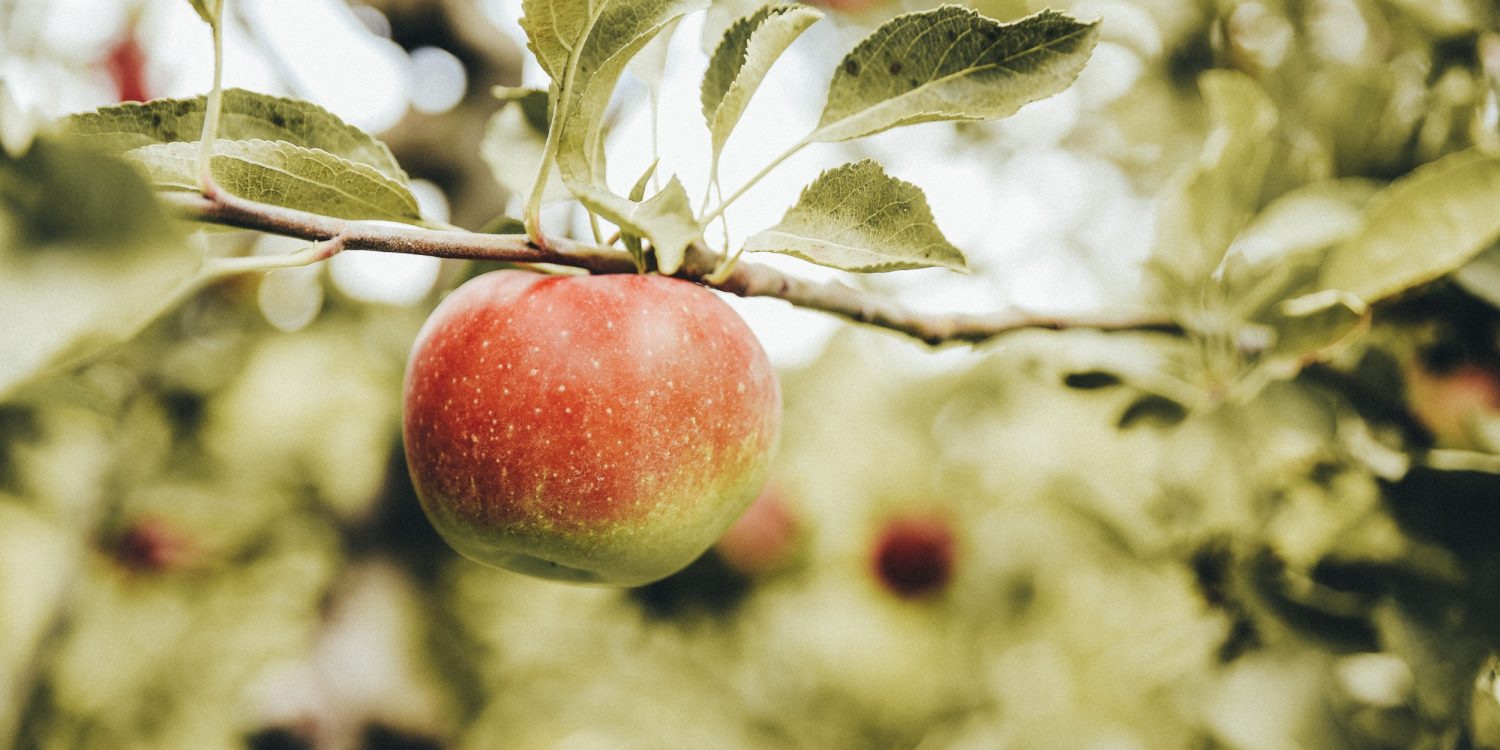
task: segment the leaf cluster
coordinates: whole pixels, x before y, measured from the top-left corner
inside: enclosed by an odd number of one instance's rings
[[[876,29],[850,51],[834,71],[820,122],[785,154],[761,171],[761,176],[795,152],[813,143],[845,141],[916,123],[994,119],[1067,87],[1082,69],[1097,38],[1097,26],[1052,11],[1004,24],[955,5],[899,16]],[[610,190],[602,149],[604,113],[627,62],[680,17],[701,7],[701,3],[615,0],[593,3],[532,1],[522,21],[534,53],[552,79],[543,151],[524,218],[534,239],[539,236],[537,209],[542,201],[557,194],[549,179],[555,167],[568,191],[591,212],[620,226],[628,247],[651,253],[650,265],[669,275],[681,269],[689,246],[702,241],[705,230],[758,176],[714,207],[697,212],[675,176],[655,193],[623,196]],[[941,236],[918,188],[886,174],[875,162],[862,162],[835,168],[808,185],[780,224],[754,235],[741,250],[782,253],[847,271],[878,271],[934,266],[964,269],[963,254]],[[718,162],[726,145],[774,63],[823,14],[805,5],[772,3],[730,22],[713,50],[701,87],[702,111],[711,142],[710,186],[718,186]],[[516,133],[516,115],[501,112],[492,128],[487,151],[498,154],[508,151],[500,140]],[[505,183],[515,182],[508,169],[497,173]]]

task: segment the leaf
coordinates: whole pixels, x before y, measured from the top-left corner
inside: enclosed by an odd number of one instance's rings
[[[40,136],[22,158],[0,157],[0,321],[0,400],[21,383],[119,342],[161,309],[173,289],[196,270],[200,256],[179,237],[137,170],[117,158],[53,136]]]
[[[693,213],[690,200],[680,181],[674,176],[663,190],[639,205],[630,222],[651,239],[658,270],[665,275],[675,274],[681,267],[685,257],[687,247],[702,235]]]
[[[1451,273],[1469,262],[1500,238],[1500,211],[1495,210],[1496,196],[1500,194],[1500,158],[1472,149],[1451,154],[1421,167],[1391,183],[1370,201],[1362,231],[1333,250],[1320,278],[1323,287],[1349,291],[1371,303]]]
[[[1293,376],[1310,362],[1328,359],[1349,344],[1367,329],[1370,321],[1370,309],[1360,298],[1348,293],[1335,290],[1325,290],[1285,300],[1279,304],[1270,322],[1276,332],[1276,339],[1266,358],[1273,367],[1285,365],[1284,377]]]
[[[873,272],[936,266],[965,271],[966,262],[961,252],[947,241],[936,226],[923,194],[916,186],[888,176],[875,161],[863,160],[826,171],[803,191],[799,199],[776,226],[746,239],[745,252],[775,252],[795,256],[818,264],[850,271]]]
[[[261,140],[219,141],[214,142],[212,162],[213,177],[224,190],[250,200],[319,213],[336,218],[418,222],[422,219],[415,199],[404,185],[367,165],[355,163],[324,151],[300,147],[286,142]],[[196,190],[197,144],[179,142],[150,145],[128,151],[124,156],[144,166],[152,184],[169,189]]]
[[[683,14],[702,8],[708,0],[602,0],[594,5],[569,0],[549,3],[533,0],[522,4],[528,16],[522,20],[533,48],[556,84],[558,170],[569,190],[588,208],[620,226],[622,230],[650,239],[663,274],[678,271],[687,246],[701,234],[683,187],[674,179],[663,192],[642,203],[613,194],[606,185],[602,155],[603,114],[629,59]]]
[[[1054,11],[1044,11],[1006,25],[959,6],[945,6],[900,16],[878,28],[845,57],[832,78],[825,110],[809,141],[841,141],[877,133],[898,126],[932,121],[993,119],[1008,116],[1027,103],[1055,94],[1067,87],[1081,71],[1098,39],[1098,23],[1084,23]]]
[[[703,112],[711,134],[714,160],[718,158],[727,140],[771,66],[802,32],[822,17],[820,12],[802,4],[767,5],[754,13],[736,21],[727,29],[712,56],[702,82],[701,97]]]
[[[222,12],[222,0],[188,0],[189,3],[198,14],[203,21],[211,25],[217,25],[220,13]]]
[[[588,179],[603,188],[602,171],[595,156],[598,151],[604,113],[620,76],[629,60],[662,31],[683,15],[702,8],[707,0],[601,0],[585,38],[581,39],[566,78],[559,81],[558,105],[562,112],[559,163],[569,181],[582,177],[576,168],[570,170],[565,155],[571,152],[589,166]]]
[[[218,133],[220,139],[281,141],[308,149],[318,149],[356,163],[366,165],[405,185],[407,177],[386,145],[316,104],[301,100],[261,94],[240,89],[224,90]],[[161,99],[143,103],[123,103],[65,117],[61,122],[62,129],[109,153],[119,154],[155,143],[198,142],[203,126],[206,98],[201,96],[187,99]]]
[[[511,194],[524,196],[535,182],[544,157],[547,122],[547,95],[545,91],[516,89],[507,92],[508,101],[490,119],[481,142],[480,153],[497,182]],[[549,178],[542,202],[546,203],[571,197],[557,170],[549,170]]]
[[[478,231],[485,234],[518,235],[525,235],[524,223],[518,219],[503,214],[495,217],[484,224]]]
[[[1258,84],[1240,72],[1214,70],[1200,76],[1199,84],[1207,111],[1209,130],[1195,165],[1175,179],[1175,187],[1165,190],[1159,205],[1157,226],[1158,246],[1152,264],[1196,301],[1203,283],[1225,259],[1232,242],[1255,216],[1264,177],[1270,160],[1272,136],[1277,122],[1276,108]]]
[[[743,17],[753,13],[762,6],[767,4],[767,0],[712,0],[704,16],[699,45],[704,56],[711,56],[719,45],[725,33],[732,24]]]
[[[1323,250],[1354,235],[1363,224],[1363,209],[1379,188],[1371,179],[1345,178],[1315,182],[1301,186],[1279,196],[1253,217],[1248,224],[1234,239],[1228,255],[1244,257],[1252,266],[1276,265],[1285,259],[1305,252]]]
[[[632,188],[628,196],[629,200],[639,202],[644,199],[647,187],[659,164],[659,159],[653,161]],[[640,266],[644,267],[644,253],[640,236],[629,232],[622,232],[622,240],[628,251]]]
[[[1453,278],[1464,290],[1500,309],[1500,245],[1492,245],[1457,271]]]
[[[658,94],[666,71],[671,42],[681,16],[668,23],[668,24],[654,39],[633,56],[628,65],[628,69],[648,87],[654,99]]]

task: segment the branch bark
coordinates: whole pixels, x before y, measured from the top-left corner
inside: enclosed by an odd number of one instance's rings
[[[551,264],[579,268],[595,274],[636,273],[631,257],[622,250],[551,237],[545,249],[529,242],[524,235],[495,235],[456,230],[437,230],[378,222],[344,220],[303,211],[250,201],[215,189],[203,195],[183,192],[162,194],[162,198],[190,219],[315,241],[340,238],[343,249],[401,253],[456,259],[489,260],[528,264]],[[1021,315],[922,315],[906,309],[889,299],[836,282],[799,279],[762,265],[740,261],[728,276],[714,284],[705,282],[717,263],[717,256],[702,246],[693,246],[678,277],[744,297],[776,297],[800,307],[822,311],[850,320],[899,332],[934,346],[951,342],[978,343],[1011,332],[1029,329],[1059,330],[1077,328],[1112,331],[1132,331],[1182,335],[1182,328],[1168,319],[1144,317],[1065,318]]]

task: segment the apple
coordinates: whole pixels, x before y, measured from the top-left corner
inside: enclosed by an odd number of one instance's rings
[[[915,515],[894,518],[887,521],[878,533],[872,548],[871,563],[876,580],[887,590],[898,597],[908,599],[924,598],[941,592],[952,579],[955,559],[955,539],[951,526],[946,519],[937,516]]]
[[[682,569],[711,546],[759,494],[780,433],[781,399],[776,373],[750,329],[727,304],[701,285],[657,275],[551,276],[507,269],[482,275],[460,286],[435,309],[416,338],[406,372],[403,429],[408,468],[422,507],[441,536],[460,553],[481,563],[546,578],[627,586],[646,584]]]
[[[1407,375],[1407,397],[1413,414],[1433,435],[1439,447],[1477,448],[1472,431],[1474,423],[1485,414],[1493,415],[1500,411],[1500,374],[1489,368],[1473,363],[1465,363],[1450,371],[1435,373],[1420,367],[1409,367]]]
[[[117,100],[123,102],[145,102],[151,98],[146,83],[147,55],[139,43],[134,27],[128,27],[124,35],[111,45],[104,59],[103,63],[115,86]]]
[[[185,532],[164,519],[153,516],[146,516],[137,520],[122,531],[114,541],[111,552],[118,564],[128,570],[141,573],[158,573],[181,569],[191,564],[198,555],[198,551]]]
[[[800,535],[798,520],[776,489],[768,487],[716,543],[714,549],[726,565],[737,572],[750,577],[762,576],[784,567],[792,556]]]

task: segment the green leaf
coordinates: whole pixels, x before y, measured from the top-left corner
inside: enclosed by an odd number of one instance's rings
[[[1471,261],[1500,237],[1500,211],[1496,211],[1496,197],[1500,195],[1500,158],[1473,149],[1451,154],[1419,168],[1390,184],[1370,201],[1362,231],[1333,250],[1320,278],[1324,287],[1352,292],[1371,303],[1449,274]]]
[[[1500,245],[1492,245],[1456,272],[1453,278],[1464,290],[1500,309]]]
[[[662,274],[670,275],[679,271],[685,258],[686,248],[702,235],[693,213],[690,199],[680,181],[674,176],[663,190],[639,205],[630,218],[630,223],[651,240],[658,269]]]
[[[620,76],[631,58],[676,19],[705,5],[707,0],[603,0],[594,10],[584,36],[579,38],[564,79],[553,76],[559,87],[558,104],[563,117],[560,127],[559,164],[569,184],[585,178],[598,187],[604,187],[602,165],[596,155],[601,151],[603,116]],[[586,164],[587,172],[579,169]],[[565,8],[572,3],[561,3]]]
[[[683,187],[674,179],[663,192],[642,204],[612,193],[606,185],[603,162],[603,119],[606,108],[627,62],[655,37],[682,15],[702,8],[708,0],[602,0],[596,4],[566,0],[559,2],[530,1],[522,4],[527,14],[523,20],[531,45],[556,85],[557,167],[568,189],[588,208],[620,226],[623,231],[651,239],[659,268],[668,275],[678,270],[687,246],[701,234]]]
[[[754,13],[736,21],[727,29],[712,56],[702,82],[701,97],[703,112],[711,134],[714,159],[721,152],[727,140],[771,66],[794,40],[807,28],[823,16],[820,12],[802,4],[767,5]]]
[[[630,71],[648,87],[653,98],[658,95],[666,70],[671,41],[681,17],[680,16],[667,24],[655,38],[634,55],[627,66]]]
[[[1290,377],[1312,362],[1328,359],[1350,343],[1368,327],[1370,316],[1369,306],[1352,294],[1335,290],[1325,290],[1286,300],[1277,305],[1270,322],[1276,333],[1276,339],[1265,359],[1275,367],[1284,366],[1284,376]]]
[[[1346,178],[1316,182],[1301,186],[1279,196],[1253,217],[1245,228],[1234,239],[1228,255],[1242,257],[1252,265],[1260,267],[1277,265],[1287,258],[1307,252],[1324,250],[1353,236],[1363,224],[1363,209],[1380,187],[1373,181],[1360,178]]]
[[[211,25],[217,25],[219,21],[219,17],[222,11],[222,4],[223,0],[187,0],[203,21]]]
[[[513,195],[525,195],[535,182],[544,158],[548,111],[546,91],[514,88],[505,92],[506,103],[491,117],[481,143],[481,155],[497,182]],[[543,195],[544,203],[572,197],[556,170],[549,170],[549,179]]]
[[[11,158],[0,154],[0,321],[0,399],[21,383],[118,343],[160,310],[174,289],[194,273],[200,256],[181,240],[137,170],[115,157],[53,136],[40,136],[23,157]]]
[[[750,252],[775,252],[791,255],[818,264],[850,271],[873,272],[936,266],[965,271],[967,265],[963,254],[946,240],[934,222],[924,196],[918,187],[887,175],[875,161],[863,160],[826,171],[803,191],[799,199],[778,225],[748,238],[743,249]]]
[[[588,184],[569,184],[575,195],[585,206],[618,225],[624,235],[633,235],[649,239],[657,259],[658,271],[669,276],[680,270],[687,248],[702,235],[693,213],[690,200],[679,180],[674,176],[662,191],[643,202],[636,202]]]
[[[225,89],[218,131],[220,139],[282,141],[305,148],[321,150],[359,164],[366,165],[405,185],[407,177],[386,145],[316,104],[301,100],[261,94],[240,89]],[[143,103],[123,103],[65,117],[61,122],[62,129],[105,151],[118,154],[156,143],[195,142],[200,138],[205,114],[205,96],[183,99],[161,99]]]
[[[932,121],[993,119],[1008,116],[1027,103],[1058,93],[1072,82],[1084,66],[1098,38],[1098,22],[1084,23],[1054,11],[1044,11],[1007,25],[955,5],[899,16],[877,29],[844,58],[833,76],[825,109],[811,141],[841,141],[877,133],[898,126]]]
[[[608,2],[592,2],[588,0],[522,0],[523,17],[518,21],[528,37],[528,46],[545,72],[561,87],[573,54],[582,44],[589,29],[597,20],[597,15]]]
[[[520,235],[525,233],[524,223],[518,219],[503,214],[495,217],[484,224],[478,231],[487,234],[515,234]]]
[[[639,202],[643,200],[649,183],[659,164],[659,160],[654,160],[633,186],[628,196],[629,200]],[[644,253],[640,236],[630,232],[622,232],[622,240],[628,251],[640,267],[644,267]]]
[[[1164,191],[1157,224],[1158,248],[1152,263],[1196,301],[1203,283],[1224,260],[1232,242],[1255,216],[1264,177],[1269,163],[1277,117],[1275,106],[1257,83],[1244,74],[1216,69],[1200,76],[1199,85],[1207,111],[1209,129],[1196,164],[1176,179],[1174,187]]]
[[[416,200],[404,185],[365,164],[358,164],[322,150],[305,148],[281,141],[252,140],[220,141],[214,143],[212,162],[213,177],[223,189],[246,199],[324,214],[338,218],[418,222],[422,219]],[[124,155],[144,167],[153,185],[169,189],[196,190],[197,144],[179,142],[155,144],[131,150]]]
[[[699,46],[705,56],[711,56],[719,45],[725,33],[734,22],[757,11],[761,7],[768,4],[768,0],[712,0],[704,16]],[[771,5],[781,0],[770,0]]]

